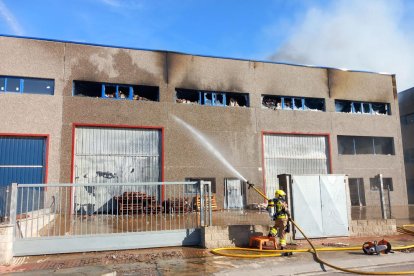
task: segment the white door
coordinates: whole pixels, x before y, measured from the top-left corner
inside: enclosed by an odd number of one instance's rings
[[[243,208],[243,189],[241,180],[237,179],[225,179],[225,196],[224,205],[225,209]]]
[[[326,236],[349,236],[348,227],[348,217],[346,195],[346,184],[344,180],[345,176],[333,175],[320,175],[320,187],[322,203],[321,210],[322,211],[323,225],[324,232]]]
[[[294,175],[292,178],[292,214],[295,221],[302,229],[307,237],[314,238],[344,236],[349,236],[348,225],[348,214],[346,184],[344,175],[306,175],[302,176]],[[303,238],[303,235],[296,229],[294,238]]]
[[[292,176],[292,189],[291,189],[293,198],[292,201],[292,214],[295,221],[301,228],[309,238],[323,237],[324,233],[321,209],[321,196],[319,184],[319,175],[303,176],[296,176]],[[303,236],[297,229],[295,233],[295,238],[303,238]]]

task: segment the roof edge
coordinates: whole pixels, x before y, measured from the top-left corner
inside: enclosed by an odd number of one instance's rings
[[[133,50],[147,51],[152,52],[159,52],[175,54],[188,55],[192,56],[209,58],[222,59],[251,62],[258,62],[272,64],[284,65],[301,67],[323,69],[328,69],[360,73],[367,73],[385,75],[393,76],[396,74],[385,72],[376,72],[372,71],[356,70],[343,68],[339,68],[324,66],[301,64],[263,60],[258,60],[238,58],[226,57],[207,55],[187,53],[183,52],[175,51],[163,50],[149,49],[133,47],[119,46],[94,43],[80,42],[74,41],[43,38],[24,36],[9,35],[5,34],[0,34],[0,37],[4,37],[22,39],[35,40],[62,43],[68,43],[82,45],[100,47],[113,48]]]

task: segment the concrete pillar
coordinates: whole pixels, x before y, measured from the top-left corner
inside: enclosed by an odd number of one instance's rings
[[[10,224],[3,224],[5,225],[0,225],[0,264],[2,265],[6,265],[11,264],[13,257],[13,233],[14,225]]]

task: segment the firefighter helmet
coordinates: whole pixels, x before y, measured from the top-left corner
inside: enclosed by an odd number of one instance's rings
[[[286,193],[282,190],[276,190],[275,195],[277,197],[282,196],[282,197],[286,196]]]

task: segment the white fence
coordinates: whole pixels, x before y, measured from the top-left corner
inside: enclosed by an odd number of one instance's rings
[[[59,253],[70,252],[138,248],[157,246],[169,246],[199,244],[199,234],[193,234],[202,226],[212,225],[211,200],[206,200],[211,195],[210,182],[155,182],[153,183],[116,183],[92,184],[13,184],[11,191],[10,217],[15,226],[14,241],[15,255]]]

